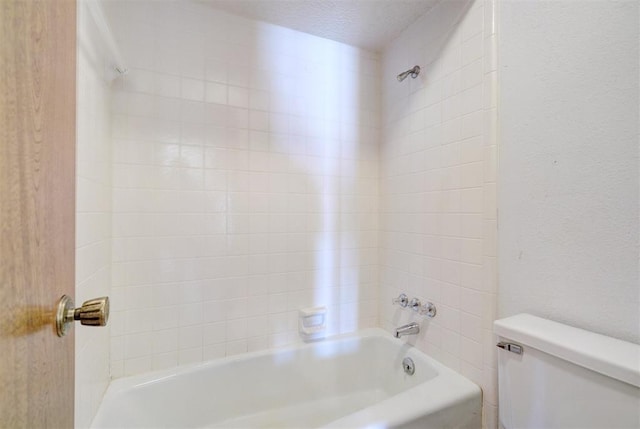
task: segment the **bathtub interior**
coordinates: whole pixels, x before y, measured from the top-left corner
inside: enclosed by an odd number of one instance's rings
[[[219,360],[175,373],[163,373],[117,381],[113,383],[94,422],[93,428],[121,427],[318,427],[382,401],[437,377],[439,372],[422,354],[389,338],[374,335],[361,338],[353,338],[307,345],[300,348]],[[410,355],[416,364],[415,374],[409,375],[404,372],[401,359]]]

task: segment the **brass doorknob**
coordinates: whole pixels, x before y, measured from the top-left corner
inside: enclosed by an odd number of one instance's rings
[[[73,300],[68,295],[64,295],[59,299],[56,315],[56,331],[58,336],[62,337],[69,331],[74,321],[79,320],[82,325],[95,326],[106,326],[109,315],[109,297],[103,297],[92,299],[84,302],[81,307],[75,309]]]

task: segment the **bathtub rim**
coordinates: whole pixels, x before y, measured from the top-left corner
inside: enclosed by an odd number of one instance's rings
[[[380,328],[368,328],[362,330],[330,336],[321,340],[297,343],[281,347],[275,347],[202,361],[198,362],[180,365],[173,367],[149,371],[144,373],[121,377],[111,380],[104,396],[111,390],[115,392],[152,384],[180,375],[192,373],[210,366],[217,366],[232,362],[239,362],[274,354],[292,352],[296,350],[313,348],[328,342],[360,338],[381,337],[394,343],[398,344],[399,348],[404,349],[408,352],[414,350],[427,358],[430,363],[434,363],[441,366],[432,365],[440,376],[442,369],[453,371],[404,340],[395,338],[386,331]]]
[[[319,341],[298,343],[282,347],[272,348],[158,370],[112,380],[106,390],[98,410],[89,428],[94,428],[103,404],[123,392],[165,381],[172,378],[204,370],[208,367],[222,366],[232,362],[240,362],[274,354],[291,352],[317,347],[323,343],[376,337],[395,344],[403,356],[412,355],[425,360],[436,373],[434,377],[383,400],[346,416],[341,417],[323,426],[327,428],[350,427],[392,427],[418,419],[422,416],[460,404],[479,401],[477,412],[481,413],[482,403],[482,390],[475,383],[431,357],[403,339],[396,339],[388,332],[381,328],[370,328],[362,330],[328,337]],[[435,390],[438,394],[432,395]]]

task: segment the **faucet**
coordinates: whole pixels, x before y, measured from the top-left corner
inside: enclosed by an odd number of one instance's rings
[[[410,323],[397,328],[395,331],[395,338],[399,338],[406,335],[418,334],[420,330],[420,328],[418,324],[414,322]]]

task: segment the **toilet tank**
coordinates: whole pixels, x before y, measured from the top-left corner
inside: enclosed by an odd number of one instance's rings
[[[499,338],[498,367],[499,391],[499,426],[506,429],[527,428],[535,429],[640,428],[640,345],[605,336],[527,314],[522,314],[494,321],[494,331]]]

